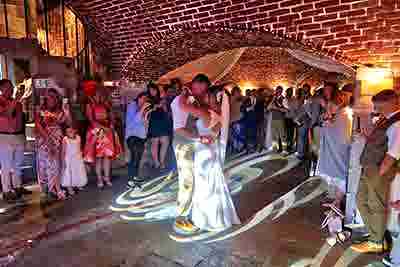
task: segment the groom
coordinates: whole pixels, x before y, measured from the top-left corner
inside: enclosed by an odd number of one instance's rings
[[[189,217],[191,209],[194,180],[193,167],[194,155],[196,142],[206,143],[210,143],[214,141],[211,136],[199,136],[195,125],[196,118],[208,116],[208,109],[201,108],[200,104],[205,96],[211,83],[206,75],[202,74],[198,74],[191,82],[191,89],[183,93],[175,98],[171,105],[173,120],[174,135],[173,142],[173,146],[176,157],[178,173],[179,185],[177,204],[178,208],[178,216],[175,223],[175,227],[188,232],[196,230],[194,225],[189,221]]]

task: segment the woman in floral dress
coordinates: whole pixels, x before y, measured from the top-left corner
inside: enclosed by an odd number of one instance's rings
[[[61,153],[62,141],[64,136],[62,126],[70,122],[70,114],[68,108],[61,108],[61,95],[54,89],[48,89],[48,90],[43,103],[41,103],[40,111],[35,114],[36,131],[37,161],[38,180],[43,193],[47,194],[47,197],[55,197],[60,200],[65,199],[65,193],[62,191],[60,182],[61,176]]]

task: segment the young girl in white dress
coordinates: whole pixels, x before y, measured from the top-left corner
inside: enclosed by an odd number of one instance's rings
[[[79,135],[77,135],[77,130],[72,127],[68,127],[66,130],[66,135],[63,139],[63,145],[62,150],[63,162],[62,160],[63,165],[62,186],[67,188],[69,195],[74,195],[74,188],[77,188],[83,191],[83,187],[87,184],[87,180],[88,181],[81,150],[81,140]]]

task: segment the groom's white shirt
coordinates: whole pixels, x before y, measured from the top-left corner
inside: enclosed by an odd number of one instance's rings
[[[174,130],[182,128],[186,128],[187,121],[189,116],[189,113],[183,111],[179,104],[180,102],[181,95],[180,95],[176,97],[175,98],[171,104],[171,108],[173,117],[173,126]]]

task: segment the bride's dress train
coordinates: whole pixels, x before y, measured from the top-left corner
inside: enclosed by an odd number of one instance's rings
[[[194,225],[202,230],[213,231],[221,231],[231,227],[236,224],[241,224],[237,215],[225,178],[223,171],[223,162],[220,142],[216,142],[208,145],[196,143],[194,163],[194,185],[192,203],[192,221]],[[205,127],[202,121],[198,119],[197,124],[198,131],[202,135],[211,135],[211,130]]]

